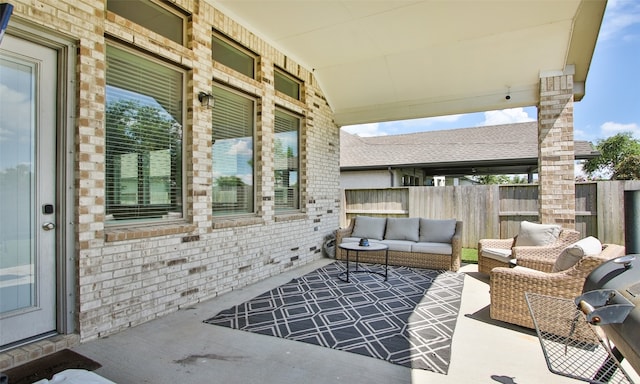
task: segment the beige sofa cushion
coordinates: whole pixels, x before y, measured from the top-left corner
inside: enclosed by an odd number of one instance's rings
[[[511,249],[493,248],[482,248],[482,255],[480,256],[507,263],[508,263],[511,258],[512,251]]]
[[[557,225],[532,223],[527,221],[523,221],[520,223],[520,227],[515,246],[544,246],[552,244],[557,240],[561,230],[561,227]]]
[[[558,272],[566,270],[574,266],[579,260],[585,256],[597,255],[602,252],[602,244],[597,238],[590,236],[566,247],[557,259],[552,269],[552,272]]]

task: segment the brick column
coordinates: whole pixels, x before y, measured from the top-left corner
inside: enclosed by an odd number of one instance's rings
[[[573,67],[569,67],[562,73],[556,73],[547,75],[541,75],[540,88],[540,103],[538,107],[538,149],[539,183],[539,218],[541,223],[560,225],[564,228],[575,229],[575,219],[574,143],[573,134]]]

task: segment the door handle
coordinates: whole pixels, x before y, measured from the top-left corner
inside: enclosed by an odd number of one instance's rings
[[[56,224],[49,222],[42,224],[42,228],[46,231],[49,231],[54,229]]]

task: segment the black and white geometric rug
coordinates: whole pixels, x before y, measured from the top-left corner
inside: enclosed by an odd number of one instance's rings
[[[452,272],[389,266],[388,282],[378,275],[365,273],[350,274],[350,284],[339,280],[336,275],[344,271],[344,263],[337,261],[225,311],[205,321],[206,323],[313,344],[381,359],[403,366],[447,374],[451,355],[451,342],[460,306],[464,275]],[[360,267],[380,270],[381,266],[360,263]]]

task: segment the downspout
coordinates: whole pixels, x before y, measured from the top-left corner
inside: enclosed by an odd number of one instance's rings
[[[388,169],[390,176],[390,187],[394,187],[394,176],[392,170],[392,169],[389,165]]]

